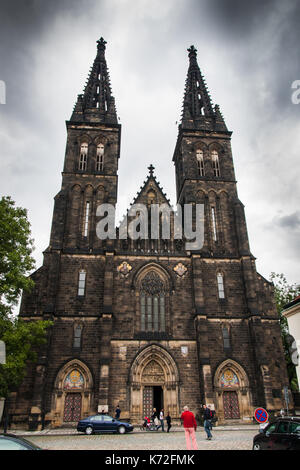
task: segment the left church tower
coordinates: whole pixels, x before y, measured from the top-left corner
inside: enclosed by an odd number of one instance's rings
[[[30,367],[23,384],[16,396],[12,397],[11,414],[15,425],[29,420],[29,429],[39,429],[44,422],[59,425],[63,422],[75,422],[81,417],[108,405],[108,377],[112,323],[112,294],[111,261],[113,250],[112,241],[98,239],[96,235],[96,209],[102,203],[117,205],[118,163],[120,155],[121,125],[119,124],[105,56],[106,43],[102,37],[97,43],[97,53],[82,94],[78,95],[70,120],[66,122],[67,138],[61,190],[55,197],[50,243],[44,254],[44,264],[31,276],[36,285],[31,293],[23,295],[19,317],[28,320],[40,318],[53,320],[47,343],[40,352],[38,362]],[[93,345],[82,338],[94,338]]]
[[[118,169],[118,161],[120,154],[120,146],[121,126],[118,122],[114,99],[112,95],[108,70],[105,55],[106,42],[101,38],[97,43],[97,55],[91,70],[83,93],[78,96],[71,118],[67,123],[67,140],[61,192],[56,196],[50,243],[51,249],[61,249],[70,252],[98,250],[102,247],[94,236],[96,208],[98,204],[107,203],[115,205],[117,201]]]

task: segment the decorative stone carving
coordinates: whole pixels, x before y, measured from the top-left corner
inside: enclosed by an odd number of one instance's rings
[[[132,266],[128,263],[124,261],[119,265],[117,269],[119,273],[123,275],[123,276],[127,276],[130,272],[132,270]]]
[[[187,268],[181,263],[178,263],[174,268],[175,273],[180,277],[183,277],[186,272],[187,272]]]
[[[142,382],[145,383],[164,383],[165,381],[165,376],[163,370],[159,364],[155,361],[152,360],[150,363],[148,363],[143,372],[142,377]]]
[[[188,354],[188,347],[186,346],[182,346],[181,348],[181,352],[182,356],[187,356]]]

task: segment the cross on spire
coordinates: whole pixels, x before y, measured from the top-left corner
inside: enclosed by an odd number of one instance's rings
[[[150,175],[151,176],[153,176],[153,174],[155,167],[151,164],[148,168]]]

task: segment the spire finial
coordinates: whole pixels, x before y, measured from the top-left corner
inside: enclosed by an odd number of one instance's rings
[[[153,176],[153,174],[155,167],[151,164],[148,168],[150,175],[151,176]]]
[[[101,49],[105,50],[107,42],[102,38],[104,37],[101,37],[97,42],[98,51],[100,49]]]
[[[197,56],[197,49],[193,46],[195,45],[191,45],[189,49],[186,50],[189,52],[189,58],[192,54],[193,55]]]

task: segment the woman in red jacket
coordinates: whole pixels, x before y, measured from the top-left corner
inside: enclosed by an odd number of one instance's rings
[[[186,439],[187,449],[190,450],[192,449],[190,439],[192,440],[192,445],[194,450],[198,450],[198,446],[197,445],[195,432],[197,428],[197,425],[194,414],[190,411],[189,410],[187,406],[184,406],[184,411],[181,416],[181,420],[183,424],[185,431],[185,435]]]

